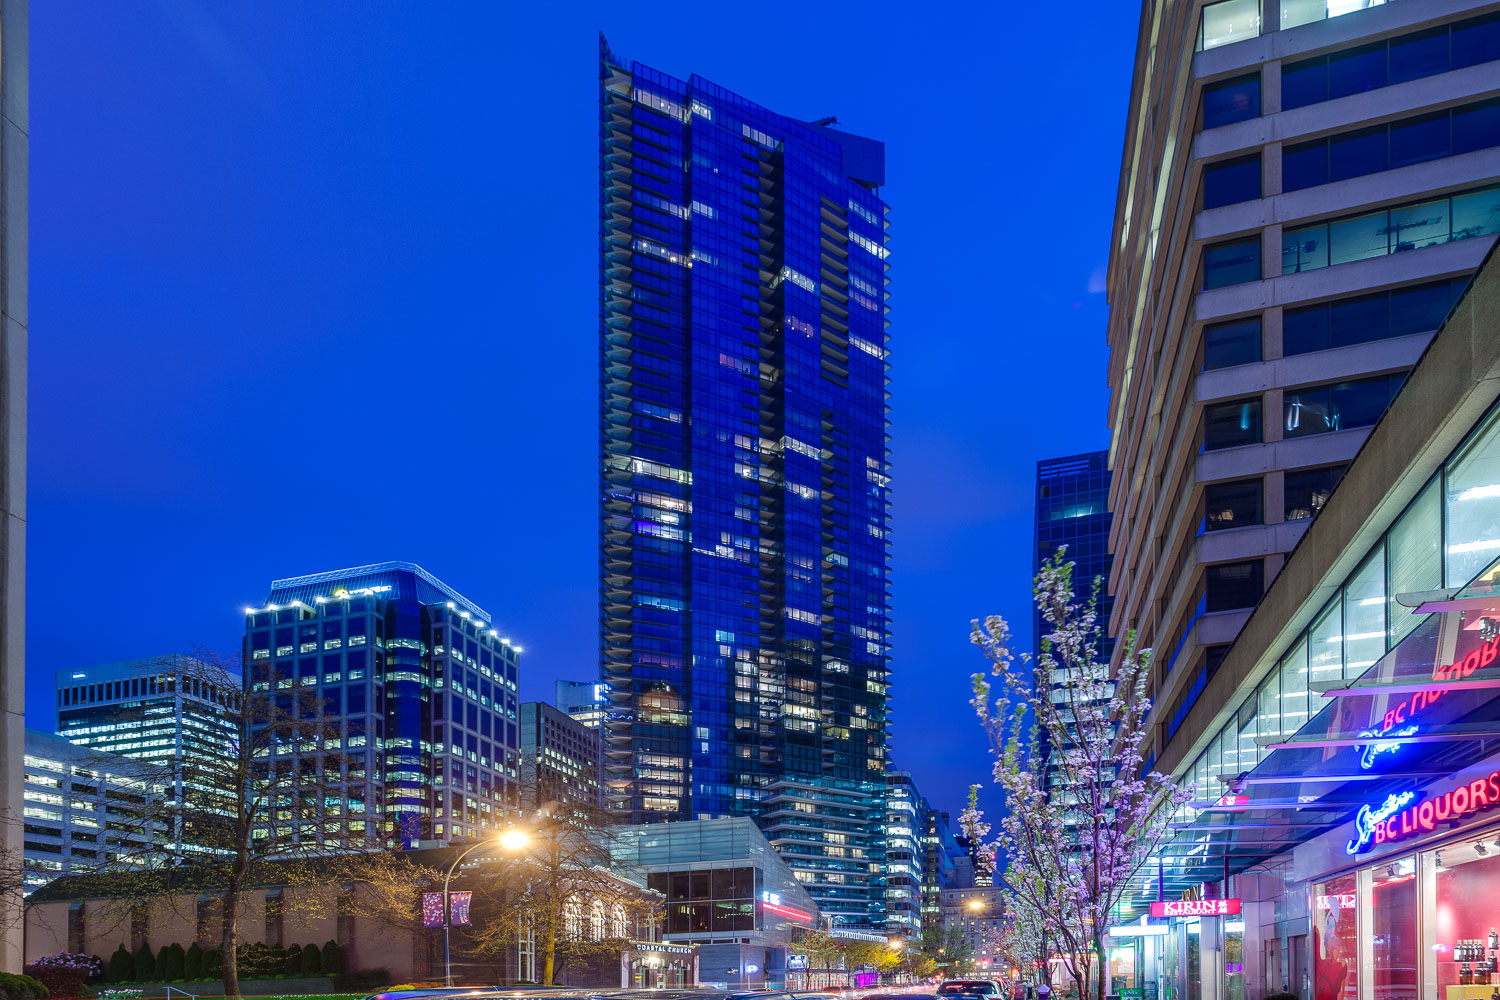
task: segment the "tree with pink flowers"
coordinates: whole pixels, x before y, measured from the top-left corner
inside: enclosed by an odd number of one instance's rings
[[[1061,549],[1044,564],[1035,581],[1034,596],[1044,627],[1038,659],[1016,650],[1008,622],[996,615],[972,623],[971,639],[989,660],[989,671],[973,675],[973,706],[990,739],[994,755],[993,774],[1005,804],[997,842],[1004,864],[997,876],[1018,909],[1034,916],[1083,996],[1103,1000],[1108,983],[1102,967],[1104,931],[1129,896],[1131,881],[1170,835],[1173,815],[1189,796],[1173,778],[1147,769],[1144,756],[1147,729],[1150,651],[1138,648],[1134,632],[1123,634],[1115,669],[1102,658],[1103,632],[1098,613],[1100,581],[1095,580],[1089,599],[1079,602],[1074,594],[1071,564]]]

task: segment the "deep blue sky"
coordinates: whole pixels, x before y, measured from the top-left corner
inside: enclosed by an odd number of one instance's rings
[[[244,605],[264,600],[270,579],[393,558],[416,560],[487,609],[524,648],[522,696],[550,698],[553,678],[596,675],[596,30],[604,29],[617,53],[682,77],[694,71],[788,116],[838,115],[843,128],[886,141],[892,229],[895,758],[938,804],[957,810],[968,782],[987,780],[986,747],[967,705],[969,673],[981,666],[966,636],[972,616],[1005,613],[1028,644],[1033,462],[1106,445],[1103,287],[1138,9],[1133,1],[1079,5],[826,2],[751,8],[737,4],[348,3],[52,0],[32,4],[28,721],[50,730],[54,670],[194,648],[237,649]]]

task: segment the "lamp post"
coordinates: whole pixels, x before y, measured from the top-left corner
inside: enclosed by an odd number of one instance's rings
[[[445,876],[443,886],[443,912],[445,979],[446,985],[452,988],[450,938],[451,916],[449,886],[458,865],[463,859],[476,850],[487,845],[509,850],[518,850],[527,844],[528,838],[525,832],[514,827],[505,831],[493,842],[482,840],[472,845],[459,854],[450,865]]]

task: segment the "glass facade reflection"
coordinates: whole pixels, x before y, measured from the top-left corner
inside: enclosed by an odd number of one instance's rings
[[[776,114],[697,76],[681,80],[615,57],[600,39],[600,596],[602,674],[607,687],[605,807],[630,822],[752,815],[836,925],[883,925],[883,844],[888,634],[887,251],[882,144]]]
[[[485,611],[414,563],[390,562],[273,581],[266,605],[246,610],[245,683],[253,691],[312,688],[319,694],[324,715],[340,719],[345,799],[336,805],[346,816],[350,846],[381,843],[408,848],[418,841],[471,838],[503,826],[514,799],[519,766],[517,691],[520,648],[501,636]]]

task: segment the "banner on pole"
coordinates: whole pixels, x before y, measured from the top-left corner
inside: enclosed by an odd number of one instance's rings
[[[470,911],[470,904],[472,892],[464,891],[450,893],[450,926],[471,926]]]
[[[428,928],[443,926],[443,893],[422,893],[422,905],[423,927]]]

